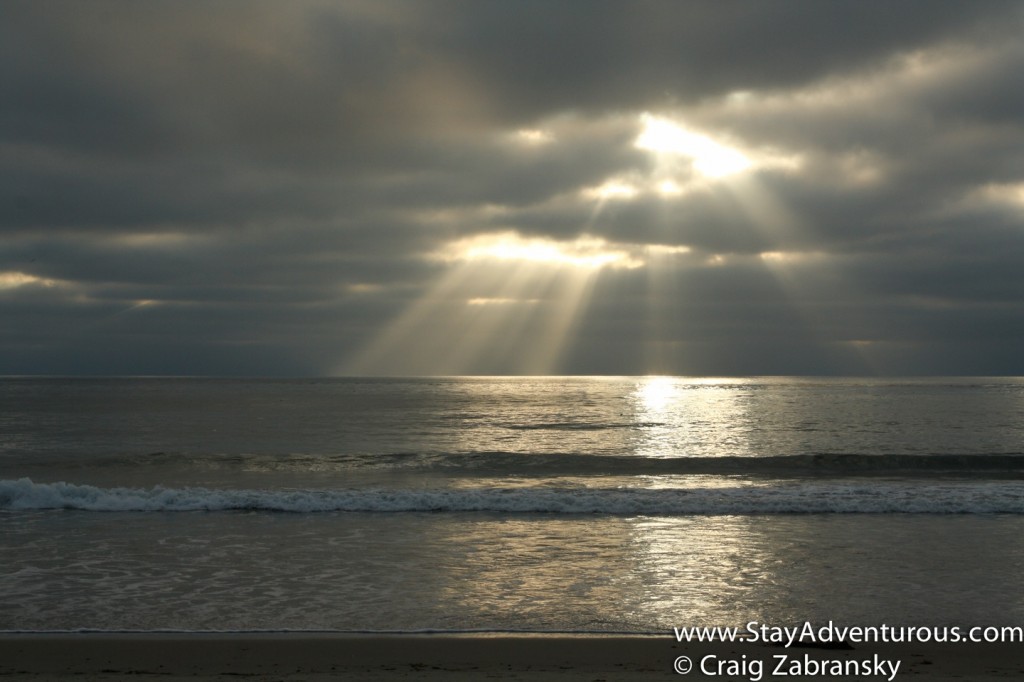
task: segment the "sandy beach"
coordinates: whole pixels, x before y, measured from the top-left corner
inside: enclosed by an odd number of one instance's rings
[[[680,644],[672,636],[466,635],[236,634],[10,634],[0,637],[0,678],[7,680],[197,680],[316,680],[339,679],[368,680],[546,680],[627,681],[671,677],[693,680],[848,679],[994,680],[1024,678],[1024,653],[1020,645],[865,645],[843,650],[796,647],[789,649],[750,644]],[[815,665],[854,660],[898,663],[896,675],[864,667],[858,674],[839,676],[828,675]],[[805,675],[771,675],[784,655],[786,665],[805,665]],[[687,656],[695,667],[687,675],[677,673],[673,666],[679,656]]]

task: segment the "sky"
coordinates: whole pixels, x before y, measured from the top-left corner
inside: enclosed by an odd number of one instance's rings
[[[600,0],[422,0],[138,2],[5,0],[0,6],[0,374],[313,376],[494,374],[857,375],[1022,375],[1024,368],[1024,3],[977,0],[607,2]]]

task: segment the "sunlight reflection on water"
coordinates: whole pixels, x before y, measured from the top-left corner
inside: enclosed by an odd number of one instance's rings
[[[709,448],[719,454],[747,453],[751,449],[746,435],[750,427],[746,393],[736,389],[750,380],[742,379],[686,379],[667,377],[647,377],[640,381],[630,397],[636,414],[636,421],[647,426],[637,432],[635,451],[637,455],[654,458],[676,457],[691,454],[708,454]]]

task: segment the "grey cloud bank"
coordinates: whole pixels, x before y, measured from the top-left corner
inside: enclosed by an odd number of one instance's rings
[[[857,374],[1024,374],[1024,76],[1024,6],[1016,2],[652,3],[482,2],[6,2],[0,12],[0,374],[276,374],[280,375],[500,373]]]

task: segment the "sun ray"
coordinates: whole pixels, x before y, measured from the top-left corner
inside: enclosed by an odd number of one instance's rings
[[[532,351],[527,358],[527,374],[549,374],[554,373],[590,297],[596,278],[596,271],[577,271],[566,273],[556,282],[557,290],[542,327],[540,336],[532,346]]]
[[[569,241],[524,237],[513,231],[477,235],[456,240],[428,257],[446,264],[447,270],[428,290],[340,369],[347,374],[465,374],[496,366],[513,373],[541,374],[555,371],[583,313],[600,271],[607,269],[636,269],[644,266],[648,247],[616,244],[585,235]]]
[[[482,361],[499,366],[516,365],[515,356],[509,344],[513,339],[521,344],[522,330],[546,303],[544,297],[548,282],[558,273],[552,268],[520,263],[512,266],[507,275],[486,287],[491,294],[483,300],[504,301],[499,305],[472,305],[473,299],[467,299],[451,328],[456,331],[448,347],[438,360],[441,366],[448,368],[448,373],[461,374],[473,372]],[[475,263],[470,266],[478,272],[471,278],[478,283],[495,274],[494,268],[486,263]],[[509,271],[507,266],[502,272]]]
[[[654,155],[654,169],[627,169],[562,199],[593,202],[589,219],[574,238],[562,239],[526,235],[515,229],[479,233],[452,240],[424,258],[445,265],[440,278],[351,360],[344,371],[362,373],[467,373],[498,366],[505,372],[540,373],[556,371],[572,340],[602,272],[646,269],[649,306],[640,316],[646,360],[651,370],[677,366],[685,343],[668,301],[679,301],[679,271],[709,255],[680,244],[673,214],[696,191],[760,234],[768,251],[785,251],[800,240],[800,227],[792,214],[761,183],[765,168],[795,169],[793,159],[735,145],[733,141],[693,129],[669,117],[641,114],[633,146]],[[633,244],[611,241],[594,235],[597,220],[610,205],[654,200],[664,214],[664,244]],[[520,144],[530,146],[552,141],[550,134],[537,128],[513,133]],[[723,253],[722,262],[745,254]],[[439,218],[445,222],[461,219],[457,214]],[[776,270],[789,264],[772,262]]]
[[[763,149],[745,149],[691,128],[668,117],[645,113],[640,116],[640,131],[634,142],[635,147],[652,153],[656,165],[645,185],[646,191],[665,199],[666,211],[670,214],[676,201],[686,201],[688,192],[696,190],[714,202],[723,213],[733,216],[736,222],[750,229],[767,247],[759,263],[775,281],[786,302],[798,317],[807,322],[805,329],[820,329],[831,313],[821,310],[809,294],[817,287],[842,287],[838,271],[819,272],[801,251],[801,245],[810,241],[799,219],[768,187],[769,173],[789,173],[801,168],[801,158]],[[650,304],[648,314],[648,368],[658,369],[669,364],[678,365],[679,332],[668,328],[666,311],[656,309],[660,302],[671,300],[678,286],[666,269],[653,264],[649,269]],[[749,253],[727,253],[712,254],[710,264],[749,261]],[[665,225],[672,224],[669,214]]]

